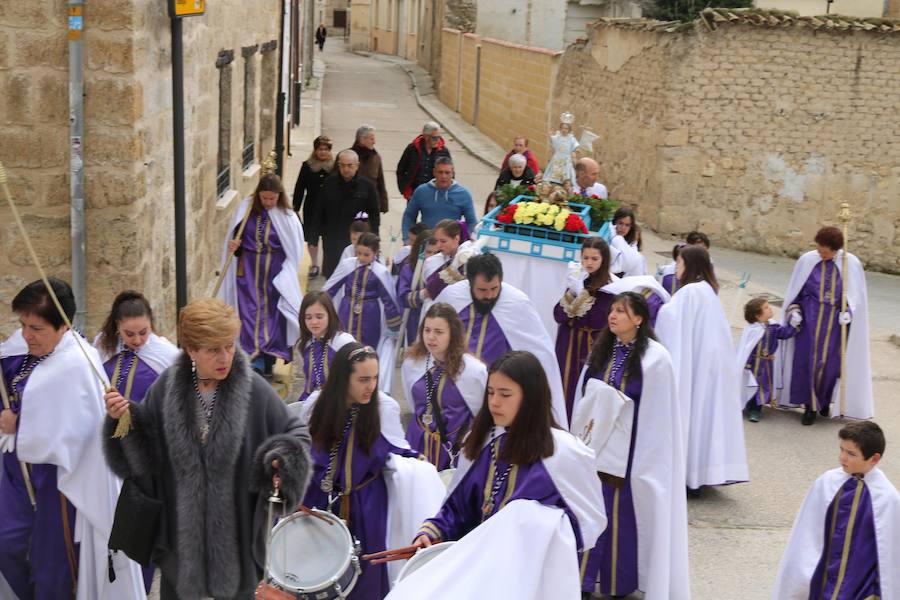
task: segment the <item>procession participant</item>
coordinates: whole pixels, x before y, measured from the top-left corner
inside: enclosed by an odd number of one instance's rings
[[[303,253],[303,230],[297,217],[291,210],[291,206],[280,180],[274,173],[262,176],[254,193],[239,205],[233,216],[223,255],[235,254],[237,259],[230,264],[218,297],[236,309],[241,319],[240,344],[244,351],[252,356],[252,369],[270,376],[276,358],[282,358],[286,363],[292,361],[292,349],[299,337],[299,309],[302,297],[299,281],[299,271]],[[235,238],[246,214],[247,220],[240,238]]]
[[[529,352],[513,351],[503,356],[490,367],[484,400],[466,439],[459,467],[440,511],[421,525],[414,544],[423,548],[438,542],[458,540],[517,500],[531,500],[546,506],[563,510],[568,517],[578,550],[585,551],[592,547],[607,524],[600,481],[591,475],[594,469],[593,453],[569,433],[558,428],[553,416],[548,382],[538,358]],[[570,558],[573,567],[577,566],[577,555],[574,551]],[[569,571],[577,578],[577,567]]]
[[[541,172],[536,156],[528,147],[529,141],[527,137],[522,136],[518,136],[513,139],[513,148],[505,155],[500,168],[501,171],[507,168],[510,157],[517,154],[524,156],[526,160],[526,165],[532,170],[535,175],[539,175]]]
[[[325,180],[334,169],[334,157],[332,153],[332,142],[328,136],[320,135],[313,142],[313,151],[307,160],[303,162],[295,186],[293,196],[293,210],[300,214],[302,208],[302,222],[311,264],[309,271],[309,277],[317,277],[320,272],[318,264],[318,242],[320,235],[320,225],[318,221],[321,211],[319,194]]]
[[[595,196],[602,199],[608,199],[608,192],[606,186],[598,181],[599,175],[599,163],[591,157],[583,157],[575,163],[575,180],[573,183],[573,193],[587,197]]]
[[[19,599],[56,600],[65,598],[87,600],[102,598],[144,599],[145,594],[139,566],[121,553],[110,553],[107,547],[121,483],[103,463],[101,444],[102,403],[103,387],[96,377],[104,371],[97,351],[76,332],[70,331],[44,283],[39,280],[26,285],[12,300],[12,310],[18,315],[21,328],[2,345],[3,396],[10,400],[10,408],[0,411],[0,433],[3,465],[0,485],[0,572]],[[77,309],[70,285],[56,278],[48,279],[68,320],[73,318]]]
[[[681,249],[687,245],[685,242],[679,242],[673,246],[672,253],[672,262],[660,268],[657,273],[657,277],[660,283],[667,293],[674,295],[680,285],[675,275],[676,267],[676,262]]]
[[[623,597],[641,589],[647,599],[686,599],[690,597],[688,574],[687,512],[684,491],[684,451],[672,361],[667,351],[655,339],[650,322],[650,309],[643,296],[635,292],[625,292],[613,298],[606,328],[601,333],[592,351],[579,384],[580,400],[576,403],[572,432],[598,451],[596,467],[602,482],[606,513],[613,526],[603,533],[592,550],[582,558],[584,592]]]
[[[419,220],[429,227],[434,228],[439,221],[447,219],[454,220],[464,219],[468,226],[472,227],[477,221],[472,196],[468,189],[455,180],[455,170],[450,157],[441,157],[436,159],[433,173],[434,177],[419,187],[411,197],[402,216],[402,234],[404,239],[408,239],[408,231],[410,226]]]
[[[615,233],[610,243],[610,247],[618,251],[618,255],[613,266],[614,273],[619,277],[641,275],[646,275],[646,260],[641,254],[640,234],[636,224],[634,212],[629,208],[622,207],[616,210],[613,217],[613,224],[615,228]]]
[[[777,394],[774,363],[779,347],[779,341],[794,337],[800,329],[801,317],[797,309],[788,317],[789,325],[780,325],[772,319],[773,313],[772,307],[765,298],[753,298],[744,306],[744,317],[748,324],[742,333],[737,352],[737,366],[741,382],[741,401],[747,413],[750,422],[759,422],[761,415],[761,406],[770,405],[774,407]]]
[[[656,330],[660,340],[670,352],[675,368],[678,397],[681,404],[683,431],[687,455],[686,482],[688,488],[743,482],[749,480],[739,397],[739,383],[734,366],[735,357],[730,328],[718,297],[718,285],[706,250],[696,245],[683,248],[678,258],[676,274],[682,285],[671,301],[659,311]]]
[[[864,270],[858,258],[849,252],[846,256],[846,273],[844,267],[843,233],[837,227],[822,227],[815,236],[816,249],[803,254],[796,263],[784,298],[787,309],[781,321],[786,324],[790,312],[796,307],[802,316],[803,328],[794,340],[786,340],[776,367],[782,378],[783,388],[778,402],[782,406],[805,406],[802,425],[814,424],[817,413],[827,417],[831,414],[831,403],[840,401],[841,347],[841,326],[848,327],[845,370],[847,391],[844,415],[859,419],[872,418],[874,414],[869,353],[869,335],[867,289]],[[848,311],[841,313],[842,289],[845,285]]]
[[[343,250],[340,257],[340,261],[350,258],[356,257],[356,247],[359,237],[362,233],[371,233],[371,227],[368,222],[368,214],[362,213],[356,216],[358,217],[349,225],[349,234],[350,242]]]
[[[441,157],[450,157],[450,153],[442,136],[440,125],[432,121],[424,124],[421,135],[417,136],[405,149],[395,169],[398,189],[408,202],[416,189],[431,180],[437,159]]]
[[[403,264],[409,256],[412,249],[416,244],[417,239],[422,232],[427,232],[430,237],[431,231],[425,224],[420,222],[412,225],[409,230],[407,243],[401,246],[394,255],[391,260],[391,270],[394,277],[398,276]]]
[[[534,185],[536,180],[536,174],[531,168],[527,166],[527,160],[522,154],[514,154],[509,159],[508,166],[502,169],[495,183],[495,190],[498,190],[505,185],[524,186]]]
[[[699,245],[703,247],[708,251],[711,247],[710,239],[705,233],[698,231],[692,231],[687,234],[685,241],[687,245]]]
[[[355,342],[344,346],[335,356],[329,376],[313,406],[309,424],[312,437],[313,477],[304,501],[307,506],[330,511],[344,519],[352,533],[361,546],[361,555],[385,550],[388,531],[388,492],[383,472],[391,454],[412,457],[419,455],[411,450],[398,427],[386,426],[388,422],[399,421],[399,407],[382,402],[378,389],[379,359],[373,348]],[[353,600],[381,600],[390,590],[387,571],[384,565],[374,565],[362,560],[360,576],[349,596]]]
[[[399,329],[401,317],[397,303],[394,287],[388,268],[376,260],[380,247],[380,239],[372,233],[362,233],[356,242],[357,257],[343,260],[323,287],[339,305],[340,322],[344,324],[348,332],[358,341],[376,347],[384,334],[394,336]],[[387,327],[387,331],[382,331],[383,322]]]
[[[567,112],[560,115],[560,122],[558,130],[549,132],[552,155],[544,173],[544,180],[562,185],[566,182],[574,182],[576,178],[573,162],[575,158],[575,151],[579,148],[579,143],[572,132],[572,125],[575,116]]]
[[[104,427],[104,448],[108,464],[120,477],[150,477],[163,505],[163,518],[154,545],[153,558],[162,573],[161,600],[205,598],[249,598],[263,575],[265,552],[267,499],[272,492],[273,477],[277,475],[286,506],[296,506],[303,498],[310,474],[309,434],[299,421],[289,415],[281,399],[264,379],[252,371],[247,356],[234,344],[241,325],[233,308],[216,299],[198,299],[186,305],[179,318],[179,339],[185,352],[162,374],[141,404],[130,402],[114,391],[105,394],[107,417]],[[123,438],[111,437],[119,419],[128,409],[131,414],[131,431]]]
[[[337,171],[327,177],[320,192],[321,202],[321,211],[319,219],[324,251],[322,274],[329,278],[340,261],[341,252],[350,241],[349,230],[350,224],[364,212],[369,220],[372,232],[377,234],[380,226],[380,209],[375,183],[367,177],[359,172],[359,157],[355,151],[347,149],[338,153],[336,161]]]
[[[401,367],[404,396],[412,407],[413,416],[406,431],[406,438],[412,448],[421,454],[439,470],[455,467],[458,454],[473,417],[477,414],[483,403],[488,371],[484,364],[466,351],[463,327],[456,311],[450,305],[438,303],[432,305],[424,316],[415,345],[410,348]]]
[[[410,253],[402,263],[397,281],[397,297],[399,306],[404,310],[406,323],[406,330],[401,332],[401,336],[405,336],[405,342],[408,346],[415,342],[420,321],[422,307],[428,297],[425,287],[424,270],[424,262],[438,253],[437,243],[431,232],[426,229],[418,235]],[[404,342],[401,338],[400,343]]]
[[[838,433],[840,440],[840,467],[828,471],[819,477],[811,487],[798,514],[782,559],[772,596],[773,600],[896,599],[900,593],[900,571],[897,566],[900,555],[900,495],[878,466],[885,450],[885,437],[880,427],[873,422],[858,421],[848,423]]]
[[[354,143],[351,149],[357,153],[360,163],[359,172],[371,179],[375,183],[381,214],[389,211],[389,199],[385,184],[381,156],[375,149],[375,129],[372,125],[364,124],[357,129]]]
[[[314,291],[306,294],[301,305],[300,336],[298,347],[301,351],[303,363],[304,388],[297,402],[303,402],[310,394],[324,386],[335,355],[344,345],[355,341],[353,336],[342,330],[342,325],[330,296],[326,291]]]
[[[462,228],[459,222],[451,219],[444,219],[436,224],[433,231],[433,236],[436,242],[438,253],[427,259],[423,267],[423,273],[427,295],[426,300],[436,298],[448,285],[465,280],[466,263],[471,256],[480,253],[480,246],[469,240],[464,239]]]
[[[466,343],[469,351],[488,366],[510,350],[526,350],[537,356],[544,370],[550,386],[554,420],[564,428],[567,424],[565,398],[558,365],[553,350],[553,344],[532,302],[524,292],[503,281],[503,273],[501,261],[494,254],[480,254],[469,259],[467,266],[467,279],[449,286],[436,298],[435,302],[445,302],[451,305],[459,314],[465,329]]]

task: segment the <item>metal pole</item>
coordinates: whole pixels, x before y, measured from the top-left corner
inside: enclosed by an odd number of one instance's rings
[[[82,37],[83,27],[83,0],[68,0],[69,18],[68,42],[69,76],[70,172],[70,220],[72,287],[76,303],[76,312],[74,318],[74,327],[84,330],[87,310],[86,301],[85,219],[83,152],[84,113],[83,45]]]
[[[187,303],[186,233],[185,184],[184,138],[184,101],[183,78],[183,51],[182,18],[171,18],[173,120],[174,198],[175,257],[176,267],[176,316]]]
[[[276,173],[279,177],[283,176],[284,129],[285,127],[285,98],[286,92],[284,83],[285,39],[285,13],[289,8],[289,4],[290,0],[283,0],[281,4],[281,11],[279,31],[278,62],[278,68],[277,72],[278,80],[278,84],[276,108],[276,122],[275,141],[276,163]]]

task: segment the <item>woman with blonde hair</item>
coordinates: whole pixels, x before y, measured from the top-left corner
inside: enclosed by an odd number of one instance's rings
[[[310,476],[309,434],[264,379],[252,371],[246,354],[234,343],[242,325],[234,309],[216,298],[191,301],[182,311],[179,320],[179,340],[184,350],[174,365],[161,374],[140,404],[128,401],[115,391],[105,394],[107,417],[104,427],[104,449],[109,467],[122,478],[149,478],[163,508],[151,557],[162,573],[161,600],[207,597],[224,598],[251,597],[263,574],[267,500],[277,479],[286,506],[297,506],[302,499]],[[126,409],[131,413],[131,427],[124,439],[111,436]]]

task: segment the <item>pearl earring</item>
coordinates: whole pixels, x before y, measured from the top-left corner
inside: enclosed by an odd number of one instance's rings
[[[191,368],[192,374],[195,374],[196,372],[196,364],[194,360],[192,358],[191,363]]]

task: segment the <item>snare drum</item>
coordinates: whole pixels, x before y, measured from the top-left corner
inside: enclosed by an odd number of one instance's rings
[[[345,598],[354,587],[360,574],[359,546],[342,520],[328,512],[313,509],[312,513],[322,518],[298,512],[280,521],[272,531],[268,571],[269,583],[291,593],[299,600],[329,600]]]
[[[398,575],[397,582],[401,581],[448,549],[456,542],[451,541],[434,544],[417,551],[406,563]]]

